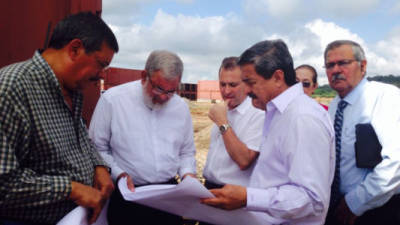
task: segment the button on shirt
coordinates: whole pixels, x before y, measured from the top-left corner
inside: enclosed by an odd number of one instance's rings
[[[143,89],[140,81],[134,81],[107,90],[101,97],[97,105],[91,121],[89,133],[100,153],[111,166],[112,170],[112,176],[114,179],[123,172],[127,172],[132,178],[135,185],[139,185],[165,182],[176,176],[177,172],[181,176],[187,173],[196,173],[195,152],[192,123],[189,109],[187,105],[179,96],[175,95],[159,109],[151,109],[145,105],[143,98]]]
[[[344,99],[349,105],[344,109],[343,116],[344,117],[341,144],[340,176],[341,178],[340,189],[341,193],[345,195],[346,202],[353,213],[357,215],[361,215],[366,211],[380,206],[387,202],[395,193],[400,193],[400,93],[399,89],[391,85],[375,82],[369,82],[365,77]],[[360,123],[371,123],[382,146],[381,154],[383,159],[374,169],[356,168],[354,142],[355,144],[355,125]],[[330,103],[329,112],[333,119],[340,98],[338,96]]]
[[[48,64],[42,57],[39,52],[35,52],[33,58],[24,62],[11,65],[0,70],[0,207],[0,217],[5,219],[54,224],[77,205],[68,199],[71,189],[71,181],[76,181],[91,186],[93,181],[95,165],[106,165],[90,142],[85,126],[82,122],[81,115],[83,96],[78,92],[73,93],[73,105],[72,112],[64,100],[59,82]]]
[[[214,123],[211,133],[210,148],[208,153],[203,175],[207,180],[217,184],[233,184],[247,186],[249,182],[250,176],[253,170],[255,163],[245,170],[240,170],[239,166],[234,162],[227,151],[221,134],[217,126]],[[230,124],[236,135],[248,148],[258,152],[261,141],[262,132],[262,128],[264,121],[264,112],[252,106],[251,99],[247,96],[246,99],[237,107],[227,112],[228,123]]]
[[[333,127],[327,111],[320,106],[317,102],[304,94],[301,84],[296,84],[283,92],[267,104],[263,138],[260,150],[260,155],[251,177],[250,184],[247,190],[247,210],[261,211],[270,216],[270,223],[277,224],[312,224],[319,225],[324,223],[329,203],[331,185],[334,173],[335,163],[335,148]]]

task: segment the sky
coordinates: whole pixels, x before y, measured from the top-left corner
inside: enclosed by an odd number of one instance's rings
[[[323,53],[327,44],[337,39],[348,39],[358,42],[364,49],[368,63],[367,68],[367,76],[384,75],[400,75],[400,0],[240,0],[103,0],[103,6],[102,17],[115,33],[120,49],[114,58],[110,66],[133,69],[144,69],[145,62],[151,51],[163,49],[171,51],[179,55],[184,64],[183,83],[195,83],[199,80],[217,80],[219,67],[223,58],[230,56],[237,56],[256,43],[264,40],[281,39],[286,43],[292,55],[295,67],[305,63],[314,66],[318,72],[318,82],[322,85],[328,83],[323,65]]]

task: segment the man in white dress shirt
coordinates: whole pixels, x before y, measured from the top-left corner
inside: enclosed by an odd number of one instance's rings
[[[217,198],[203,199],[203,203],[226,209],[233,209],[244,207],[248,210],[262,212],[268,215],[265,224],[287,224],[318,225],[323,224],[327,213],[330,194],[330,188],[334,171],[334,132],[327,112],[314,100],[305,94],[301,83],[297,83],[292,58],[285,43],[280,40],[268,40],[256,44],[244,52],[240,57],[238,62],[242,72],[242,80],[249,86],[253,105],[266,111],[262,142],[260,148],[260,153],[251,177],[249,187],[227,184],[221,189],[210,190]]]
[[[220,187],[227,183],[242,185],[248,185],[249,180],[253,167],[253,163],[258,156],[258,151],[261,141],[261,133],[264,120],[264,112],[252,106],[250,98],[247,97],[248,89],[241,79],[241,73],[240,68],[237,64],[238,57],[229,57],[224,59],[219,71],[219,84],[221,96],[225,102],[220,104],[216,104],[212,106],[209,112],[209,117],[214,123],[211,133],[210,148],[208,153],[203,175],[206,179],[206,188]]]
[[[175,93],[179,85],[182,76],[183,66],[181,59],[175,54],[167,51],[154,51],[149,56],[140,81],[131,82],[112,88],[104,93],[97,104],[90,126],[90,135],[100,153],[112,169],[112,178],[117,182],[122,177],[126,177],[128,187],[134,192],[134,187],[152,184],[174,184],[176,173],[182,178],[188,175],[195,177],[196,170],[192,123],[189,109],[186,103]],[[182,218],[171,214],[130,202],[125,201],[117,189],[111,197],[108,212],[109,225],[138,224],[182,224]]]
[[[252,106],[250,98],[247,97],[248,89],[241,79],[241,74],[240,67],[237,65],[238,57],[227,57],[222,62],[219,72],[219,82],[220,92],[224,102],[216,105],[212,106],[209,112],[209,117],[214,123],[211,133],[210,147],[208,153],[203,175],[206,179],[205,186],[209,189],[222,187],[226,183],[248,186],[251,173],[254,167],[253,163],[259,155],[259,147],[261,142],[262,128],[264,121],[264,112]]]
[[[366,70],[367,62],[364,51],[358,43],[347,40],[337,40],[328,45],[324,53],[325,66],[330,85],[338,94],[329,106],[329,112],[333,121],[338,124],[339,119],[338,115],[341,114],[341,128],[336,130],[337,136],[337,177],[336,181],[332,187],[331,206],[327,220],[327,224],[343,225],[352,224],[361,225],[400,224],[400,125],[400,91],[396,86],[375,82],[371,82],[366,79]],[[367,167],[361,163],[356,163],[362,153],[368,149],[363,148],[360,154],[356,156],[355,148],[357,124],[370,124],[375,132],[378,140],[382,148],[380,153],[382,161],[373,167]],[[333,194],[336,188],[338,194]],[[366,141],[372,137],[367,136]]]

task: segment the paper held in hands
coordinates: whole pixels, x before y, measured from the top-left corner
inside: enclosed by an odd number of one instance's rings
[[[248,211],[244,209],[240,209],[229,211],[224,210],[205,205],[200,203],[200,199],[214,197],[212,193],[207,190],[198,180],[188,176],[182,182],[177,185],[151,185],[135,188],[135,192],[131,192],[126,185],[126,178],[121,178],[118,184],[118,186],[125,200],[132,201],[151,207],[155,208],[187,218],[206,222],[214,224],[239,225],[247,224],[258,225],[266,225],[274,223],[274,219],[270,217],[265,213]],[[64,217],[57,225],[88,225],[88,210],[79,206]],[[105,205],[98,219],[94,225],[108,225],[106,218],[108,204]]]
[[[73,210],[61,219],[56,225],[89,225],[88,221],[89,211],[89,210],[81,206],[78,206]],[[103,208],[102,211],[97,220],[93,225],[108,225],[107,218],[106,218],[108,206],[108,200],[107,202]]]
[[[254,225],[261,224],[268,224],[271,219],[266,213],[256,212],[251,212],[244,209],[240,209],[229,211],[216,208],[206,205],[200,203],[200,199],[214,197],[212,193],[207,190],[198,180],[188,176],[182,182],[177,185],[152,185],[135,188],[135,192],[131,192],[126,185],[126,178],[121,178],[118,184],[118,186],[124,199],[128,201],[132,201],[151,207],[155,208],[190,219],[202,221],[214,224],[224,224],[235,225],[250,224]]]

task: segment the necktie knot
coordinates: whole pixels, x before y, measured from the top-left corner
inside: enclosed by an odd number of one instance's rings
[[[341,111],[345,110],[344,109],[348,104],[346,101],[342,100],[341,100],[338,105],[338,109]]]

